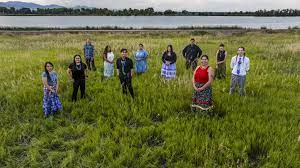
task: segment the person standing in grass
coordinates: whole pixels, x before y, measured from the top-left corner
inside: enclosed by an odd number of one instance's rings
[[[245,48],[243,47],[239,47],[237,52],[238,54],[231,59],[231,63],[230,66],[232,70],[230,89],[229,95],[230,94],[232,94],[234,92],[236,85],[239,85],[239,94],[240,96],[244,96],[245,95],[245,91],[246,75],[250,68],[250,60],[249,58],[245,56]]]
[[[45,70],[42,75],[42,79],[44,86],[43,108],[43,109],[45,117],[47,117],[52,114],[56,113],[57,111],[62,109],[62,105],[59,99],[58,93],[59,87],[58,77],[56,72],[54,71],[53,70],[53,64],[50,62],[46,62],[44,66],[44,70]]]
[[[136,67],[136,73],[139,74],[143,73],[147,71],[147,60],[146,60],[148,56],[148,52],[144,49],[144,45],[143,44],[139,44],[139,50],[135,53]]]
[[[216,76],[214,76],[218,79],[225,79],[226,77],[226,61],[227,53],[224,48],[225,47],[224,44],[220,44],[219,47],[219,49],[216,54],[216,61],[217,59],[216,66]]]
[[[103,56],[104,60],[104,77],[108,78],[113,76],[114,74],[114,55],[112,51],[110,46],[106,46],[104,50]]]
[[[170,80],[176,77],[176,62],[177,58],[176,54],[173,50],[173,46],[168,44],[167,49],[163,54],[162,57],[163,66],[162,64],[161,72],[161,76],[168,80]]]
[[[194,38],[193,37],[190,41],[190,44],[185,47],[182,52],[183,55],[186,60],[186,69],[189,69],[192,65],[192,70],[194,70],[196,69],[198,60],[202,54],[202,51],[199,46],[197,46]]]
[[[212,89],[211,85],[213,81],[214,74],[212,68],[208,65],[209,59],[207,55],[203,55],[202,57],[201,55],[201,65],[197,67],[195,71],[194,70],[193,83],[194,93],[192,99],[192,109],[208,110],[212,108],[213,103],[212,96]]]
[[[69,76],[69,77],[73,79],[73,88],[72,101],[75,102],[77,101],[77,96],[78,90],[80,87],[81,94],[81,98],[85,98],[85,82],[87,79],[87,68],[86,64],[83,63],[80,55],[75,55],[73,61],[73,63],[69,65],[67,72]]]
[[[87,66],[88,64],[88,68],[89,70],[93,69],[91,70],[96,71],[96,69],[94,61],[95,50],[94,45],[93,46],[90,39],[87,39],[83,49],[84,50],[84,54],[86,62]]]
[[[123,94],[127,94],[127,87],[130,93],[132,98],[134,98],[134,94],[132,85],[133,67],[133,61],[129,58],[128,57],[128,53],[127,49],[123,48],[121,51],[122,56],[119,58],[118,58],[116,63],[117,67],[117,76],[119,77],[123,92]]]

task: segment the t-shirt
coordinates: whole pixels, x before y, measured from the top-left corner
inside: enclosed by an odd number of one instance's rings
[[[85,79],[85,71],[87,68],[86,64],[82,63],[79,65],[75,65],[77,64],[73,65],[75,64],[73,63],[69,65],[69,69],[71,69],[72,73],[72,78],[75,80],[81,79]]]
[[[122,58],[118,58],[116,63],[117,65],[117,69],[119,69],[119,70],[120,74],[119,72],[120,77],[131,77],[131,71],[133,68],[133,61],[129,58],[127,57],[123,60]]]
[[[49,73],[50,78],[48,80],[46,72],[44,72],[42,73],[42,77],[43,77],[47,78],[47,82],[49,86],[55,86],[57,83],[57,73],[53,71]]]

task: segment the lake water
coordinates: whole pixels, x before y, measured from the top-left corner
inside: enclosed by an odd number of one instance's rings
[[[141,28],[145,27],[149,28],[153,27],[166,28],[175,28],[185,26],[209,26],[213,27],[218,26],[237,26],[245,28],[258,28],[265,27],[275,29],[286,29],[289,27],[300,27],[300,17],[261,17],[219,16],[0,16],[0,26],[23,27],[58,27],[62,28],[71,27],[82,27],[89,26],[98,27],[111,26]]]

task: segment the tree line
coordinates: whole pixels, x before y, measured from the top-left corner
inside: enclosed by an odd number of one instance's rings
[[[39,8],[37,9],[23,8],[17,9],[13,7],[8,8],[4,7],[0,7],[0,15],[48,15],[53,16],[51,15],[70,16],[68,15],[75,16],[87,16],[91,15],[96,16],[300,16],[300,10],[296,9],[289,9],[267,10],[258,10],[253,12],[249,11],[227,12],[191,12],[186,10],[180,11],[167,10],[163,11],[156,11],[152,8],[140,9],[131,9],[133,8],[118,10],[112,10],[105,8],[82,8],[78,9],[70,8],[65,8],[43,9]]]

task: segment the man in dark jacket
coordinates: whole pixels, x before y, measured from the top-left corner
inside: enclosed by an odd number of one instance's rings
[[[129,58],[128,57],[128,50],[124,48],[121,51],[122,55],[121,57],[117,59],[116,63],[117,67],[117,76],[119,77],[123,92],[123,94],[127,94],[127,87],[132,97],[133,98],[134,98],[134,94],[132,85],[133,67],[133,61]]]
[[[191,42],[190,44],[185,47],[182,53],[184,57],[186,60],[186,69],[189,69],[191,65],[192,66],[192,70],[195,70],[197,66],[198,59],[198,57],[199,59],[202,54],[202,50],[195,44],[195,40],[193,37],[190,42]]]

